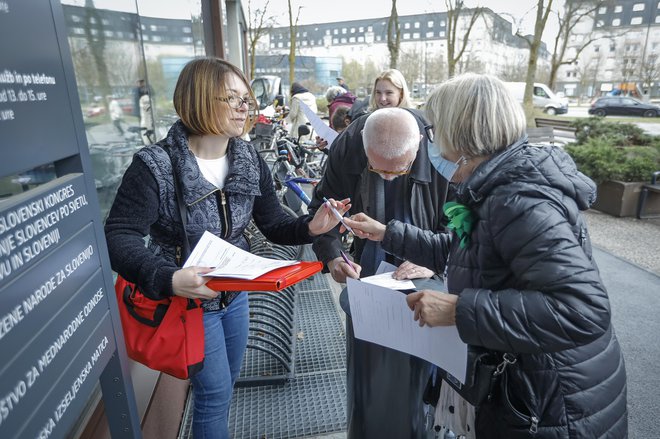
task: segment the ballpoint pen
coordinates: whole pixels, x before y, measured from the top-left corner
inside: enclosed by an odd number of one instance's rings
[[[343,217],[336,208],[333,207],[329,200],[325,197],[323,197],[323,201],[326,203],[340,223],[344,226],[346,230],[353,234],[355,234],[352,229],[352,228],[347,225],[344,221]]]
[[[357,273],[357,270],[355,266],[349,259],[345,252],[342,250],[340,250],[340,253],[344,261]]]

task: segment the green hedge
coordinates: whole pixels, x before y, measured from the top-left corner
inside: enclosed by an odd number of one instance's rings
[[[599,184],[608,180],[616,180],[628,182],[649,180],[654,171],[660,170],[660,137],[645,134],[643,130],[635,125],[624,123],[612,123],[606,122],[601,118],[578,119],[571,124],[577,129],[576,136],[577,142],[566,147],[566,151],[572,156],[579,170]]]

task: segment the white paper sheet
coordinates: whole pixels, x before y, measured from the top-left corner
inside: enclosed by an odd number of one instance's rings
[[[320,119],[315,112],[310,109],[304,102],[300,101],[300,105],[316,133],[319,137],[327,141],[329,147],[333,142],[338,135],[336,131],[331,128]]]
[[[442,327],[421,327],[413,320],[414,314],[408,307],[403,293],[390,289],[348,278],[347,285],[354,335],[358,338],[425,359],[451,374],[464,384],[467,365],[467,345],[461,341],[456,326]]]
[[[233,245],[207,231],[206,230],[183,266],[217,267],[214,271],[204,274],[207,276],[228,277],[251,280],[277,268],[297,264],[299,261],[269,259],[254,255]]]
[[[392,277],[394,271],[390,271],[368,277],[360,278],[361,281],[387,288],[394,290],[408,290],[415,289],[415,284],[410,280],[398,280]]]

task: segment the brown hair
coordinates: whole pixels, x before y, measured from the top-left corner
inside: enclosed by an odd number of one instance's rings
[[[230,111],[223,111],[216,98],[227,96],[226,82],[229,74],[234,74],[242,80],[248,91],[251,100],[256,101],[255,97],[247,79],[241,70],[232,64],[222,59],[211,57],[195,58],[187,63],[182,70],[177,81],[173,97],[174,107],[181,120],[190,133],[196,135],[215,135],[227,133],[231,116]],[[244,136],[252,127],[256,114],[250,112],[242,133]]]

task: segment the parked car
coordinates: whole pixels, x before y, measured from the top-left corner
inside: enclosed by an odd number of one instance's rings
[[[593,102],[588,111],[589,114],[603,117],[607,115],[624,115],[650,117],[656,117],[660,116],[660,106],[644,103],[636,99],[629,97],[608,96],[599,98]]]

